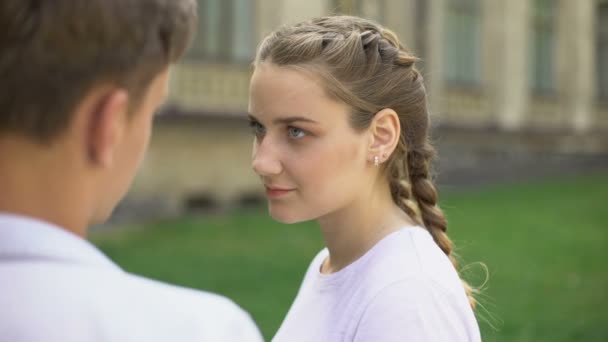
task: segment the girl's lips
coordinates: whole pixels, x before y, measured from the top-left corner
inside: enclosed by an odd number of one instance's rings
[[[281,188],[275,187],[270,187],[266,186],[266,195],[270,198],[278,198],[283,196],[286,195],[294,190],[294,189]]]

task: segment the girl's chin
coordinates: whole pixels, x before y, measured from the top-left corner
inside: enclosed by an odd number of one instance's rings
[[[270,215],[274,220],[284,224],[292,224],[311,220],[311,218],[303,217],[301,215],[297,215],[297,213],[289,213],[282,210],[273,210],[273,208],[269,208],[269,213]]]

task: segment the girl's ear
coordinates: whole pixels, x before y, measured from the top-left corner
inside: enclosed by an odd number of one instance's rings
[[[369,128],[371,134],[371,138],[368,150],[368,160],[374,163],[377,161],[379,163],[386,161],[395,149],[400,138],[401,130],[399,118],[396,112],[390,108],[386,108],[377,112]]]

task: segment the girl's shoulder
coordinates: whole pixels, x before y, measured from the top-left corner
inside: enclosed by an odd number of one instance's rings
[[[376,251],[373,255],[359,271],[361,280],[371,292],[376,292],[391,284],[402,284],[407,287],[410,282],[425,282],[434,284],[436,288],[449,293],[460,293],[462,286],[459,277],[450,260],[436,244],[426,229],[419,227],[406,227],[389,235],[375,246]]]

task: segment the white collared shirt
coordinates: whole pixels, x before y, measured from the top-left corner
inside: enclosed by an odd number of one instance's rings
[[[63,229],[39,220],[0,212],[0,342],[19,342],[42,341],[48,342],[121,341],[262,341],[262,337],[249,315],[228,299],[218,295],[166,284],[127,273],[122,270],[89,242]]]

